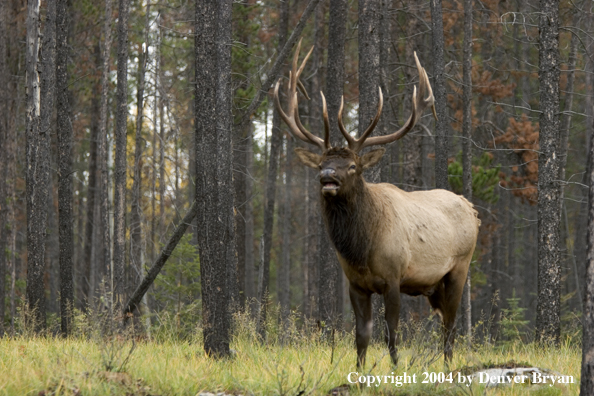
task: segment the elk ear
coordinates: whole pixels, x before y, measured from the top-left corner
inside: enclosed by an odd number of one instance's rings
[[[378,163],[386,151],[385,148],[380,148],[378,149],[372,150],[365,154],[361,157],[361,161],[362,169],[365,170],[374,166]]]
[[[308,150],[301,148],[296,148],[295,151],[299,159],[304,165],[312,168],[317,169],[321,161],[321,156]]]

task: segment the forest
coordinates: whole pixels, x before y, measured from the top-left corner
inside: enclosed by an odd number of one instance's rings
[[[0,0],[0,357],[10,362],[31,348],[63,348],[98,357],[99,368],[81,380],[72,373],[0,386],[6,394],[23,394],[25,388],[45,394],[195,394],[199,391],[259,394],[350,394],[339,386],[355,366],[355,321],[348,281],[338,261],[320,210],[320,172],[301,164],[295,148],[315,149],[306,145],[275,106],[275,84],[279,81],[279,105],[288,112],[293,54],[299,65],[311,53],[292,90],[300,98],[294,112],[308,130],[322,139],[327,131],[332,148],[345,146],[344,132],[360,138],[384,102],[373,137],[392,134],[414,117],[416,124],[399,140],[383,145],[386,154],[363,176],[368,183],[389,183],[406,192],[444,189],[465,197],[478,212],[480,227],[456,321],[455,368],[528,360],[548,362],[556,353],[568,362],[548,369],[574,374],[578,383],[569,392],[594,395],[594,200],[592,140],[594,125],[594,3],[586,0],[123,0]],[[442,371],[441,319],[424,296],[401,295],[399,305],[400,362],[410,369]],[[204,355],[207,375],[187,388],[178,377],[161,389],[140,366],[138,349],[150,354],[152,342],[184,349],[178,353]],[[383,337],[390,338],[383,297],[374,294],[372,349],[366,368],[390,371]],[[247,367],[268,349],[282,354],[262,370],[266,385],[252,385],[218,358],[234,357]],[[290,353],[316,353],[313,344],[329,355],[322,375],[304,363],[285,369],[279,361],[305,360]],[[425,69],[435,105],[414,113]],[[46,359],[29,357],[40,370],[52,364],[52,351]],[[435,394],[471,394],[457,387]],[[0,372],[0,377],[12,376],[8,363]]]

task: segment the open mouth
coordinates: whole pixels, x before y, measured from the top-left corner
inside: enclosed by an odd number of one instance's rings
[[[333,180],[323,180],[321,181],[322,187],[322,194],[327,195],[335,196],[337,193],[340,187],[338,182]]]
[[[339,187],[337,183],[331,182],[326,182],[328,183],[323,183],[323,187],[321,187],[325,190],[337,190]]]

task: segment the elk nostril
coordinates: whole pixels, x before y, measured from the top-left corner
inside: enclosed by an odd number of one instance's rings
[[[327,168],[320,171],[320,176],[322,177],[329,176],[333,176],[337,173],[336,172],[335,170],[331,168]]]

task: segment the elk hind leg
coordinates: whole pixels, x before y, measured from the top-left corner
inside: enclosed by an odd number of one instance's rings
[[[354,287],[351,283],[349,293],[355,316],[356,328],[357,363],[357,368],[364,367],[365,363],[366,352],[368,347],[372,332],[373,327],[371,297],[371,294]]]
[[[453,353],[453,348],[456,331],[455,325],[456,323],[456,313],[462,296],[464,285],[466,280],[467,266],[463,264],[454,268],[450,273],[446,274],[437,287],[434,294],[428,298],[432,307],[440,312],[442,316],[443,322],[444,352],[444,357],[446,362],[452,361]]]
[[[388,348],[393,364],[397,366],[398,360],[397,349],[398,339],[397,330],[399,321],[400,309],[400,292],[399,285],[395,287],[392,287],[384,294],[385,314],[388,330]]]

